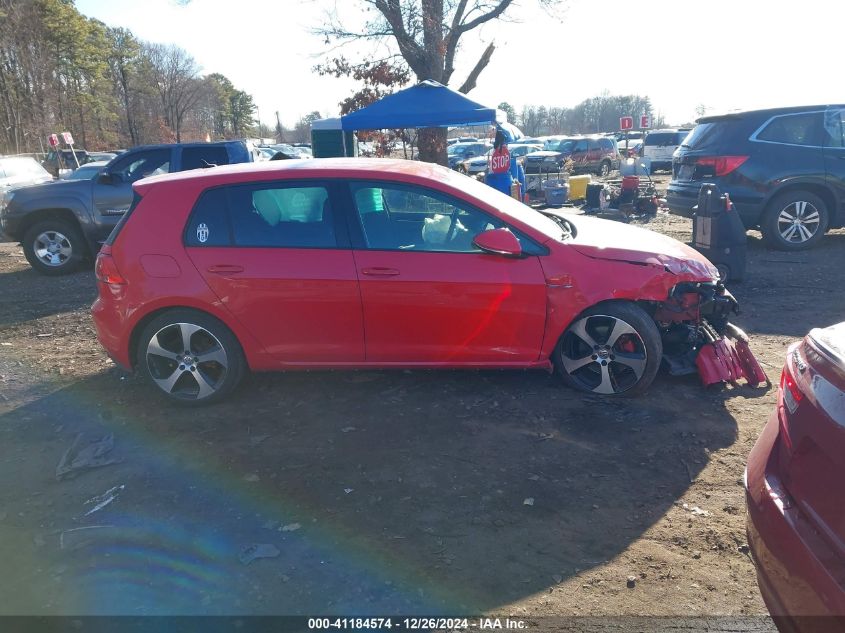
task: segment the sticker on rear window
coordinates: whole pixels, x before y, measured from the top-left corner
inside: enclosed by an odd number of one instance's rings
[[[200,243],[204,243],[208,240],[209,234],[209,229],[206,223],[202,223],[198,225],[196,233],[197,233],[197,238]]]

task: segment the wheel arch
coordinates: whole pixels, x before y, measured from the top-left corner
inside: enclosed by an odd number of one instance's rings
[[[74,211],[67,207],[61,206],[57,206],[37,210],[27,214],[23,217],[19,225],[18,231],[21,241],[28,230],[34,225],[45,220],[56,219],[72,223],[75,226],[84,234],[82,227]]]
[[[828,208],[829,222],[829,227],[842,222],[838,212],[839,206],[837,196],[833,189],[826,184],[818,181],[790,181],[771,192],[765,200],[763,204],[763,212],[761,215],[761,224],[765,215],[771,211],[773,202],[782,195],[798,191],[807,191],[821,198]]]
[[[605,299],[589,305],[584,306],[582,310],[576,314],[566,323],[562,327],[555,340],[555,344],[552,350],[552,356],[554,356],[554,350],[556,349],[569,327],[579,319],[585,316],[585,313],[592,310],[599,309],[603,306],[614,305],[634,305],[644,310],[648,316],[654,319],[654,314],[659,302],[651,300],[620,298],[613,298],[611,299]]]
[[[152,309],[139,318],[133,326],[128,342],[128,356],[131,368],[135,369],[138,363],[137,348],[141,334],[150,322],[163,314],[176,310],[186,310],[200,313],[217,321],[230,332],[239,345],[248,368],[250,367],[250,358],[238,327],[233,325],[231,321],[217,311],[209,310],[205,307],[187,304],[169,304]]]

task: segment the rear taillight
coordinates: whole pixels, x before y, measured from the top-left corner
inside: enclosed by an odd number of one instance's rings
[[[102,252],[96,257],[95,271],[95,275],[98,281],[111,285],[123,285],[127,283],[125,278],[121,275],[112,256],[107,253]]]
[[[791,373],[788,367],[785,367],[782,373],[780,387],[782,391],[784,404],[791,414],[794,414],[797,409],[800,402],[804,396],[797,384],[794,377]]]
[[[697,166],[702,167],[710,167],[713,171],[713,175],[718,176],[724,176],[732,172],[748,160],[749,156],[721,156],[699,157],[696,161]]]

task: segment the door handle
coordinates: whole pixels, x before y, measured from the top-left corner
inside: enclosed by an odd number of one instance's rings
[[[243,266],[235,265],[222,264],[218,265],[213,265],[207,268],[207,272],[218,274],[235,273],[239,273],[244,271]]]
[[[361,270],[363,275],[372,276],[396,276],[400,274],[399,270],[390,268],[382,267],[374,267],[370,268],[365,268]]]

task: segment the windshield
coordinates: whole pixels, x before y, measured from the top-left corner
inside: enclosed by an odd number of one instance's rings
[[[696,126],[684,139],[680,146],[692,148],[700,144],[708,137],[710,131],[715,127],[713,123],[703,123]]]
[[[576,141],[572,139],[565,139],[559,143],[555,149],[555,151],[563,153],[572,153],[573,150],[576,143]]]
[[[66,180],[89,180],[94,178],[99,172],[101,168],[100,166],[92,167],[84,166],[79,168],[67,176]]]
[[[447,150],[448,155],[463,155],[470,151],[475,146],[467,145],[452,145]]]

